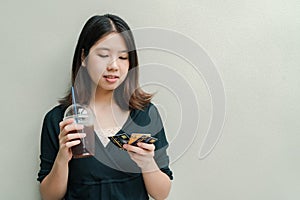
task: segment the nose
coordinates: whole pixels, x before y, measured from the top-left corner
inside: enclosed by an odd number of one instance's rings
[[[114,58],[108,63],[107,68],[108,71],[113,71],[111,70],[116,71],[118,70],[118,67],[117,58]]]

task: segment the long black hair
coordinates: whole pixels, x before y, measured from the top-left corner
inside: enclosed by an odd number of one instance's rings
[[[92,46],[100,39],[113,32],[120,33],[124,39],[128,50],[129,68],[130,72],[120,86],[114,90],[114,98],[117,104],[124,110],[135,109],[142,109],[151,101],[152,95],[143,91],[139,86],[138,75],[139,77],[138,60],[134,38],[127,23],[118,16],[110,14],[106,14],[104,15],[97,15],[90,18],[85,24],[81,32],[75,49],[72,66],[72,71],[71,84],[76,87],[76,91],[80,91],[77,101],[83,104],[88,104],[91,98],[92,94],[90,77],[85,67],[81,67],[83,59],[87,57]],[[69,106],[72,102],[72,93],[70,89],[66,96],[59,101],[59,103],[65,106]],[[80,84],[75,83],[80,81]]]

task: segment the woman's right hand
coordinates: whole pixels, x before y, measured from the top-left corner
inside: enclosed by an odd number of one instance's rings
[[[59,140],[59,150],[57,155],[57,159],[64,162],[68,162],[72,159],[72,154],[71,147],[78,145],[81,141],[80,138],[82,138],[86,136],[86,134],[84,133],[76,133],[76,130],[80,130],[83,129],[83,125],[78,124],[74,123],[74,119],[70,118],[62,121],[59,124],[60,129]]]

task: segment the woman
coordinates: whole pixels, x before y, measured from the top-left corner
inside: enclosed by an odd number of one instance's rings
[[[61,100],[60,104],[46,114],[43,125],[41,139],[40,170],[38,176],[40,183],[40,191],[43,199],[78,199],[82,200],[91,199],[117,199],[136,200],[149,199],[148,194],[155,199],[163,199],[167,198],[171,185],[172,173],[169,167],[169,161],[166,151],[168,144],[157,108],[150,101],[152,96],[139,88],[138,79],[138,61],[133,37],[127,24],[118,16],[107,14],[102,16],[93,16],[86,23],[80,35],[74,54],[72,69],[72,84],[76,89],[76,95],[78,102],[88,105],[92,108],[97,119],[95,123],[96,148],[94,157],[76,159],[72,158],[71,147],[78,145],[85,134],[77,134],[73,132],[82,129],[73,119],[63,120],[64,111],[72,102],[72,96],[71,91]],[[122,147],[127,151],[121,150],[108,141],[108,137],[119,133],[126,133],[130,135],[134,133],[149,133],[158,139],[155,144],[140,143],[136,146],[126,144]]]

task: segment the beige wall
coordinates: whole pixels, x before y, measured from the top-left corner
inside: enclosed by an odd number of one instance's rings
[[[299,156],[300,126],[298,122],[300,110],[300,78],[300,46],[299,3],[295,0],[283,1],[275,0],[205,1],[199,0],[135,1],[42,1],[28,0],[26,1],[0,1],[1,14],[0,61],[1,71],[0,75],[2,116],[0,148],[1,152],[0,191],[0,199],[39,199],[38,186],[36,179],[39,161],[39,141],[41,124],[43,116],[63,94],[67,86],[73,50],[80,30],[87,18],[94,14],[113,13],[120,15],[134,28],[147,27],[157,27],[175,30],[195,40],[207,53],[217,67],[223,80],[227,99],[225,125],[220,139],[213,152],[203,160],[198,159],[199,149],[209,124],[211,112],[209,95],[202,78],[194,76],[188,64],[180,63],[180,59],[162,52],[141,52],[141,64],[153,61],[165,63],[175,68],[189,80],[197,95],[200,114],[199,133],[190,147],[178,160],[171,164],[175,177],[169,199],[246,200],[259,199],[268,200],[299,199],[300,161]],[[169,140],[175,139],[178,126],[176,115],[181,114],[176,109],[176,101],[172,100],[169,106],[163,104],[169,100],[161,87],[155,100],[160,106],[165,122]]]

